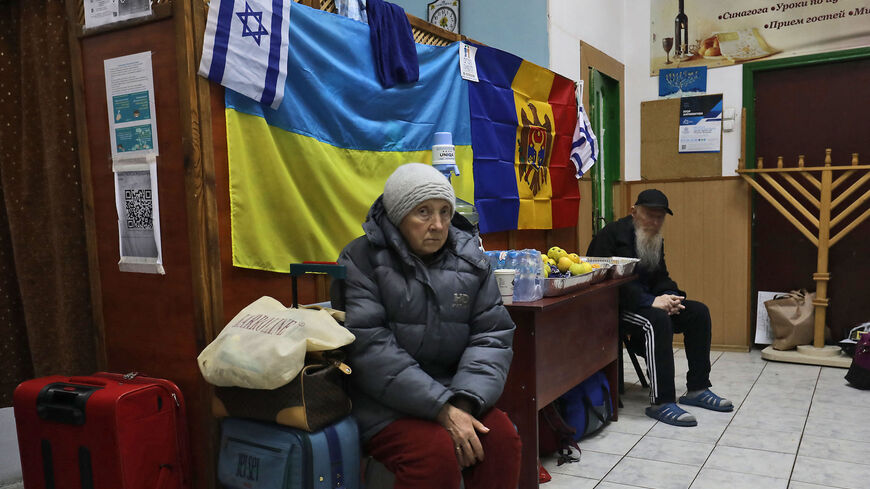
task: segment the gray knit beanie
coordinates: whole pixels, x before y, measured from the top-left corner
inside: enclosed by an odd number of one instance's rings
[[[429,199],[443,199],[449,203],[451,219],[455,209],[455,194],[450,182],[438,171],[430,165],[419,163],[407,163],[397,168],[387,180],[384,189],[382,200],[389,219],[397,228],[405,216],[421,203]]]

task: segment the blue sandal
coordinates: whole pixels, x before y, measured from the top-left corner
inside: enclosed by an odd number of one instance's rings
[[[679,402],[682,404],[700,407],[715,411],[724,412],[731,412],[735,406],[727,400],[718,396],[708,389],[705,389],[703,392],[692,398],[685,396],[680,397]]]
[[[697,425],[697,420],[689,413],[678,406],[674,403],[668,403],[657,406],[650,406],[646,408],[645,412],[647,416],[670,425],[681,427],[689,427]],[[688,415],[688,418],[678,419],[684,415]]]

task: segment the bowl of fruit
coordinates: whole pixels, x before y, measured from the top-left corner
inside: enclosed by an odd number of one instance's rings
[[[542,254],[543,268],[544,272],[543,295],[547,297],[560,295],[584,288],[605,278],[609,266],[598,263],[594,264],[584,260],[575,253],[569,253],[559,247],[553,246],[546,254]]]

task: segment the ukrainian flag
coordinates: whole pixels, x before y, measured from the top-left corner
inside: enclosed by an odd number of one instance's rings
[[[475,188],[475,204],[480,217],[480,231],[485,232],[519,229],[546,229],[575,226],[578,220],[580,195],[577,181],[578,169],[569,157],[578,114],[573,81],[511,54],[494,48],[478,45],[476,59],[479,83],[469,83],[469,95]]]
[[[453,180],[458,197],[474,202],[468,84],[459,77],[458,42],[444,48],[416,44],[420,67],[420,81],[383,90],[377,78],[367,25],[347,18],[296,4],[290,9],[288,66],[282,104],[275,110],[228,89],[226,93],[226,117],[230,182],[233,264],[240,267],[287,272],[291,262],[334,260],[349,241],[362,234],[361,225],[371,204],[381,193],[387,177],[400,165],[411,161],[430,163],[434,132],[451,131],[456,147],[456,157],[462,176]]]

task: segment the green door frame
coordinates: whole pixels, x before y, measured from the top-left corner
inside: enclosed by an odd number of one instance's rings
[[[747,63],[743,65],[743,106],[746,112],[746,129],[745,164],[746,168],[755,168],[756,164],[755,86],[755,75],[760,72],[774,70],[856,60],[870,58],[870,48],[857,48],[848,50],[794,57],[776,60]]]
[[[589,81],[590,120],[599,145],[599,161],[592,167],[593,211],[596,218],[593,223],[593,233],[597,232],[605,223],[613,221],[613,183],[620,179],[621,154],[620,141],[620,89],[618,81],[590,66]]]

